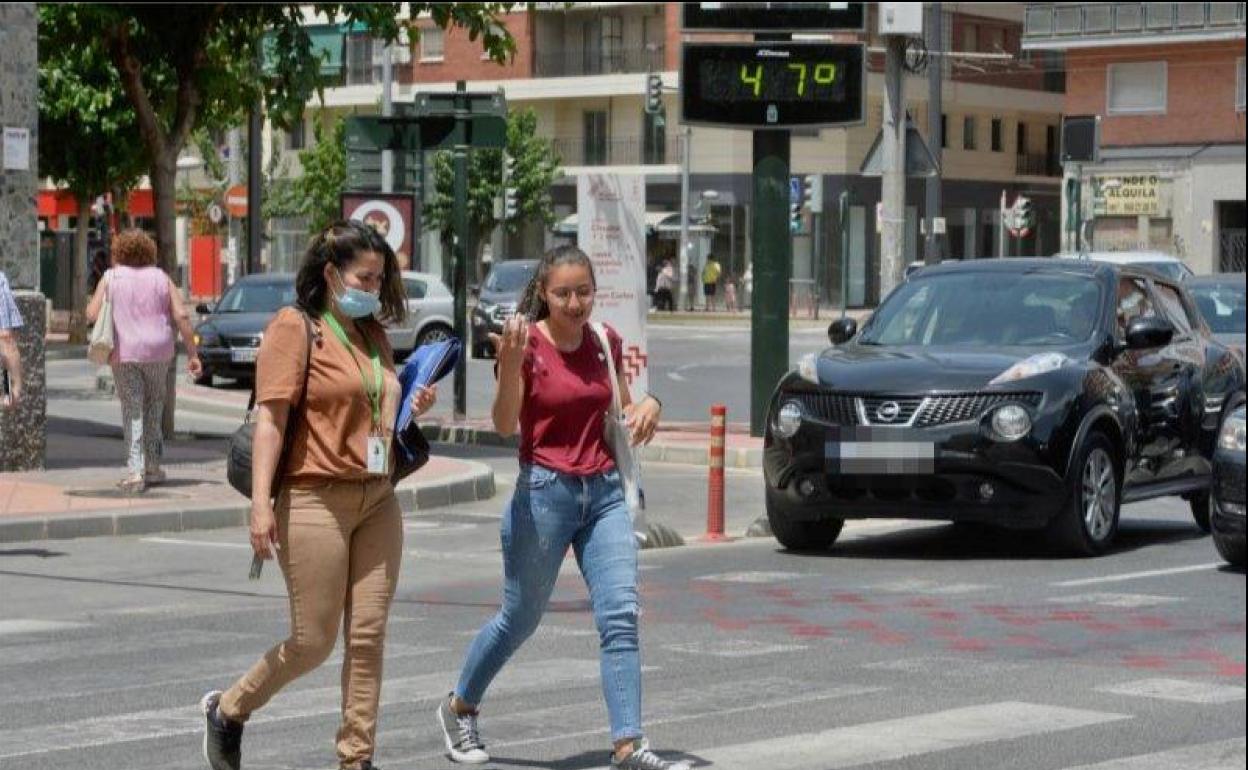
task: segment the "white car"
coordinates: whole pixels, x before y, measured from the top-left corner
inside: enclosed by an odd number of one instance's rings
[[[1061,253],[1054,256],[1058,258],[1069,259],[1078,259],[1085,258],[1095,261],[1123,265],[1129,265],[1146,268],[1176,282],[1182,282],[1195,275],[1190,267],[1179,258],[1159,251],[1095,251],[1084,254],[1074,253]]]
[[[402,275],[407,301],[407,317],[404,323],[387,328],[387,335],[397,360],[404,359],[415,347],[449,338],[453,332],[453,296],[440,277],[433,274],[405,271]]]

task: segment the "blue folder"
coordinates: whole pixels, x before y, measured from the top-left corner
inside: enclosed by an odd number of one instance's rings
[[[395,435],[400,436],[410,427],[413,421],[411,398],[417,388],[434,384],[452,372],[462,352],[462,343],[458,338],[450,337],[445,340],[424,345],[417,348],[410,354],[399,377],[402,393],[402,400],[395,427]]]

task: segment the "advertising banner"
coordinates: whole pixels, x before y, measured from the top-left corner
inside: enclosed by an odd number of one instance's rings
[[[646,291],[646,260],[645,191],[644,176],[637,174],[586,173],[578,177],[578,245],[592,260],[597,281],[597,292],[593,320],[607,323],[619,333],[623,340],[623,374],[635,399],[648,389],[648,351],[646,337],[648,298]]]
[[[365,192],[353,192],[341,194],[341,212],[344,219],[359,220],[374,227],[396,253],[401,269],[410,269],[414,236],[414,197],[409,194],[392,194]]]

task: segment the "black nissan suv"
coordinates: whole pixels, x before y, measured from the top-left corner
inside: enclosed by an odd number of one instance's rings
[[[1244,400],[1243,363],[1211,335],[1185,288],[1150,271],[1103,263],[1030,259],[988,259],[928,266],[896,288],[859,332],[852,318],[834,322],[828,332],[834,347],[806,358],[781,380],[770,401],[765,437],[766,509],[774,535],[788,549],[826,548],[838,537],[845,519],[883,517],[966,521],[1017,529],[1046,529],[1065,550],[1089,556],[1103,552],[1115,539],[1120,503],[1170,495],[1185,496],[1201,529],[1209,529],[1210,460],[1222,418]]]

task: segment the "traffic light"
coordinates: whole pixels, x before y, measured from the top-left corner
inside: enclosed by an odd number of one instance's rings
[[[663,111],[662,91],[663,87],[661,75],[656,73],[647,74],[646,87],[645,113],[656,114]]]
[[[790,217],[789,216],[790,233],[795,234],[800,233],[802,229],[802,210],[803,204],[801,200],[791,201],[789,209]]]
[[[507,220],[515,218],[518,212],[517,191],[515,186],[511,183],[515,173],[515,159],[504,153],[502,168],[502,196],[503,200],[502,211],[502,219]]]
[[[810,211],[814,214],[822,213],[823,193],[822,177],[817,174],[807,175],[804,179],[804,196],[806,200],[806,204]]]

